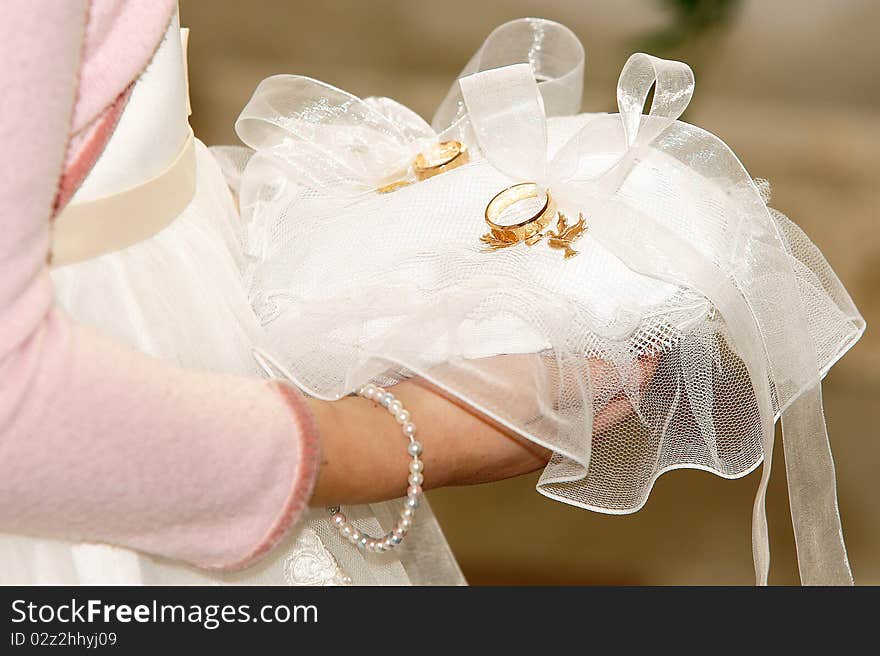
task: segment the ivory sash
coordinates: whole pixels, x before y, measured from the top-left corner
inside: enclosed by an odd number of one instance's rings
[[[192,201],[196,190],[196,167],[194,137],[191,131],[180,153],[166,169],[152,179],[118,193],[90,201],[68,205],[53,222],[51,264],[53,268],[83,261],[126,248],[155,235],[174,221]]]

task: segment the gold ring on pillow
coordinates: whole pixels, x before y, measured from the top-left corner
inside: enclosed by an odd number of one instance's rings
[[[413,168],[417,179],[424,180],[466,164],[469,160],[469,154],[467,149],[460,141],[450,140],[437,143],[427,151],[417,155],[413,163]]]
[[[419,181],[425,180],[444,172],[454,169],[469,162],[469,154],[466,146],[459,141],[451,140],[437,143],[430,147],[427,152],[419,153],[411,164],[415,178]],[[413,179],[401,179],[379,187],[376,191],[380,193],[389,193],[413,183]]]
[[[549,190],[546,190],[546,199],[539,211],[520,223],[505,225],[496,222],[508,208],[522,201],[539,197],[541,193],[540,187],[534,183],[528,182],[514,185],[499,192],[487,205],[485,211],[485,220],[491,231],[482,236],[481,240],[490,252],[523,242],[530,246],[538,242],[543,236],[543,232],[548,226],[556,213],[556,204]]]

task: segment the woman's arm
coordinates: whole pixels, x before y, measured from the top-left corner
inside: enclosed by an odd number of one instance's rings
[[[103,7],[111,18],[130,15],[103,2],[32,0],[12,0],[0,24],[0,55],[9,68],[0,78],[0,137],[5,153],[0,163],[0,531],[117,544],[207,567],[225,568],[245,565],[267,551],[297,519],[307,503],[316,474],[317,434],[306,406],[292,413],[276,383],[186,372],[124,347],[72,322],[55,307],[46,259],[49,251],[49,218],[58,202],[75,98],[95,99],[76,86],[83,78],[79,56],[104,51],[83,45],[87,17]],[[143,65],[165,28],[173,2],[126,6],[147,14],[155,9],[153,31],[140,19],[128,25],[140,41],[129,48],[143,50]],[[101,37],[108,25],[101,23],[94,33]]]
[[[407,458],[398,425],[366,400],[351,398],[334,404],[306,401],[295,390],[278,383],[185,371],[122,346],[69,320],[55,305],[46,260],[49,249],[49,219],[58,198],[78,71],[87,6],[83,1],[16,0],[10,4],[8,20],[0,22],[0,54],[11,74],[0,76],[0,137],[5,149],[0,165],[0,531],[116,544],[210,568],[244,567],[272,548],[299,517],[319,477],[313,504],[393,498],[403,493]],[[393,389],[411,411],[425,446],[426,482],[433,486],[494,480],[540,467],[548,454],[520,441],[414,380]],[[318,477],[318,425],[323,434],[323,457]]]
[[[425,488],[484,483],[532,472],[546,465],[552,452],[521,437],[454,399],[446,396],[421,379],[414,379],[389,388],[411,413],[412,421],[417,425],[419,441],[424,445]],[[370,502],[406,495],[408,457],[400,427],[383,408],[361,397],[347,397],[332,403],[309,399],[322,439],[322,455],[318,480],[311,504],[315,506]],[[531,356],[497,356],[481,364],[483,373],[502,374],[512,380],[529,381],[533,365]],[[630,400],[623,395],[613,399],[598,411],[593,418],[593,434],[599,434],[630,416],[633,411]],[[604,379],[618,375],[611,365],[599,359],[589,359],[588,364],[592,384],[602,386]],[[537,393],[525,394],[519,407],[524,423],[540,415]],[[638,362],[638,375],[643,386],[649,384],[657,365],[657,358],[643,357]],[[555,381],[547,381],[551,396],[555,396]]]
[[[489,482],[536,470],[546,464],[550,452],[513,434],[464,406],[442,395],[421,380],[412,380],[395,385],[391,390],[409,411],[418,431],[418,439],[424,445],[425,487],[429,488]],[[405,440],[398,425],[385,409],[362,397],[347,397],[337,402],[309,401],[322,435],[322,456],[317,484],[311,502],[314,506],[372,502],[405,496],[409,461]]]

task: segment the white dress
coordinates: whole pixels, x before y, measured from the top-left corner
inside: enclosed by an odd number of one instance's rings
[[[155,356],[195,369],[261,376],[251,349],[262,342],[262,331],[241,282],[240,219],[218,163],[203,143],[195,141],[196,187],[191,202],[166,227],[148,239],[98,257],[53,268],[52,277],[59,304],[77,320],[97,328]],[[464,580],[433,516],[428,509],[419,518],[404,548],[394,554],[362,554],[330,529],[326,511],[315,511],[276,549],[250,569],[230,574],[208,572],[121,548],[0,534],[0,584],[153,584],[370,585],[461,584]],[[190,133],[186,118],[187,90],[178,21],[175,17],[152,62],[138,83],[105,152],[73,200],[74,205],[105,197],[155,175],[176,156]],[[361,529],[377,533],[392,526],[397,516],[390,515],[383,504],[345,509]]]

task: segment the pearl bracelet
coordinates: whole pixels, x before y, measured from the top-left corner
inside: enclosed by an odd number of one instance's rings
[[[410,414],[393,394],[374,384],[367,384],[358,389],[356,394],[381,405],[392,415],[401,426],[403,434],[408,440],[407,452],[412,458],[409,469],[407,497],[395,528],[382,537],[373,537],[355,528],[347,519],[338,506],[329,508],[331,514],[330,521],[339,531],[343,537],[361,549],[369,552],[380,553],[391,550],[400,544],[413,524],[415,510],[419,507],[422,490],[424,464],[419,457],[422,452],[422,444],[415,439],[416,425],[410,421]]]

